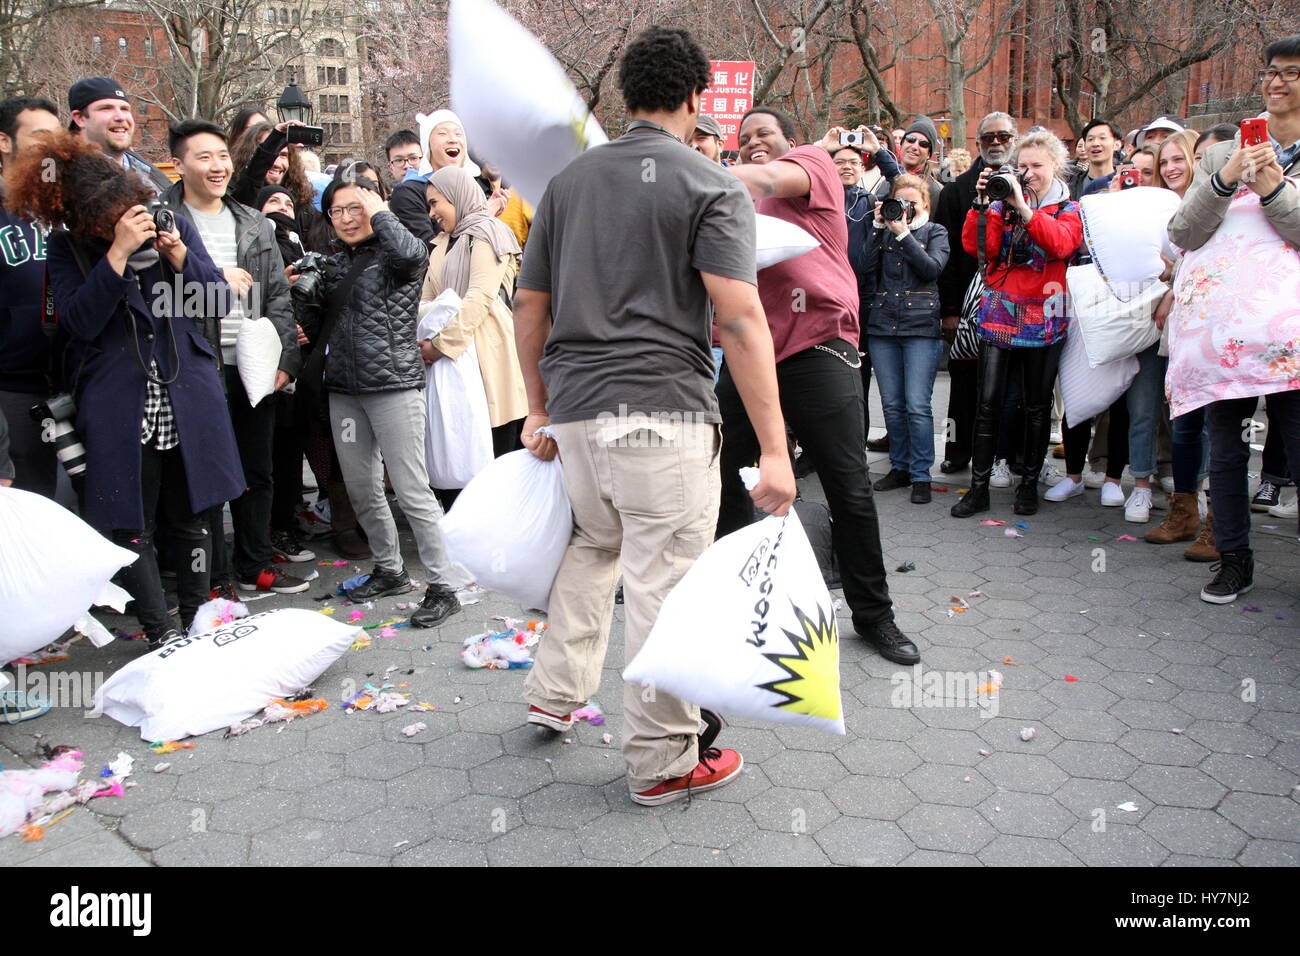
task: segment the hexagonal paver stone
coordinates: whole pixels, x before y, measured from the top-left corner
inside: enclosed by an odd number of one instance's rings
[[[609,811],[609,806],[601,790],[592,787],[561,783],[552,783],[518,801],[526,824],[571,829],[576,828]]]
[[[1118,745],[1144,763],[1181,766],[1195,766],[1210,752],[1183,733],[1179,734],[1168,731],[1133,730],[1120,739]]]
[[[1005,792],[991,795],[977,809],[999,833],[1030,837],[1057,838],[1077,822],[1077,817],[1047,795]]]
[[[1129,728],[1109,713],[1062,707],[1053,712],[1048,718],[1046,722],[1054,732],[1064,739],[1089,742],[1114,743]]]
[[[175,799],[170,799],[151,806],[138,808],[126,814],[119,825],[118,833],[135,847],[148,850],[157,849],[171,842],[185,838],[192,834],[206,831],[210,810],[205,806],[197,803]]]
[[[379,721],[366,719],[369,715],[363,713],[334,718],[333,722],[309,728],[307,739],[307,751],[312,752],[321,751],[337,753],[348,753],[366,746],[380,739]]]
[[[430,764],[447,768],[467,770],[484,763],[498,756],[503,752],[500,739],[495,735],[462,732],[448,735],[432,743],[424,745],[425,761]]]
[[[1233,793],[1228,796],[1219,808],[1221,814],[1252,836],[1266,839],[1295,841],[1300,831],[1300,807],[1293,799],[1249,793]]]
[[[1142,830],[1152,836],[1174,853],[1206,857],[1232,859],[1243,849],[1247,841],[1246,834],[1212,810],[1157,806],[1146,817],[1140,825]]]
[[[1078,866],[1081,862],[1056,840],[1012,835],[1001,835],[979,852],[978,859],[987,866],[1043,867],[1057,866]]]
[[[947,764],[969,767],[980,761],[979,749],[987,749],[987,745],[980,735],[972,731],[952,730],[930,727],[917,734],[908,742],[908,746],[927,764]]]
[[[484,846],[436,837],[412,848],[405,848],[392,858],[391,865],[401,867],[487,867],[487,858]]]
[[[376,741],[361,749],[349,753],[346,760],[346,772],[349,777],[381,781],[392,779],[418,767],[422,763],[419,745],[382,741]]]
[[[735,865],[724,851],[707,847],[673,844],[651,855],[641,865],[645,866],[689,868],[704,867],[731,867]]]
[[[419,808],[437,808],[460,798],[470,793],[468,774],[464,771],[424,765],[386,782],[386,803],[391,806]]]
[[[637,864],[671,842],[660,819],[650,813],[612,812],[577,829],[576,836],[585,857],[594,859]]]
[[[911,771],[903,779],[903,783],[924,803],[972,807],[994,792],[994,787],[977,771],[968,771],[964,768],[940,765],[923,765]]]
[[[353,819],[364,813],[384,805],[386,792],[383,782],[352,777],[343,777],[306,791],[301,798],[301,813],[303,817],[341,822]]]
[[[769,788],[746,803],[746,807],[756,823],[761,829],[791,833],[813,833],[839,816],[839,812],[826,795],[818,791],[783,788]]]
[[[1230,688],[1225,691],[1210,692],[1191,689],[1183,690],[1170,701],[1176,707],[1195,718],[1233,722],[1246,722],[1259,712],[1257,703],[1248,703],[1241,700],[1238,688]]]
[[[252,836],[249,863],[254,866],[309,865],[348,848],[344,845],[349,824],[302,818]]]
[[[893,866],[915,850],[915,845],[895,823],[877,820],[841,818],[819,831],[814,838],[832,862],[843,865],[862,866]]]
[[[265,765],[277,762],[285,758],[302,752],[306,746],[307,728],[296,723],[279,726],[281,731],[271,728],[234,737],[222,742],[221,759],[239,762]]]
[[[518,827],[486,845],[489,866],[551,866],[582,865],[584,859],[577,840],[572,830],[533,826]]]
[[[1081,822],[1061,837],[1061,843],[1086,864],[1092,866],[1157,866],[1169,855],[1169,851],[1139,827],[1107,825],[1104,830],[1094,829],[1094,823]]]
[[[276,790],[260,790],[218,804],[211,815],[209,822],[212,829],[225,831],[230,833],[251,834],[282,824],[298,816],[299,812],[299,799],[296,795]]]
[[[1065,741],[1052,750],[1048,756],[1050,760],[1072,777],[1083,777],[1116,780],[1126,779],[1139,765],[1138,760],[1114,744],[1093,743],[1080,741]]]
[[[1053,798],[1078,819],[1092,824],[1100,820],[1108,824],[1137,825],[1152,806],[1151,802],[1128,781],[1110,781],[1080,778],[1076,778],[1069,781],[1052,794]],[[1134,805],[1139,808],[1132,812],[1118,810],[1119,804]]]
[[[830,865],[829,858],[816,841],[808,835],[764,831],[752,835],[726,851],[737,866],[790,866],[797,867]]]
[[[175,790],[175,796],[182,799],[213,803],[234,798],[257,788],[261,780],[263,767],[248,764],[228,763],[208,766],[180,778]]]
[[[1191,727],[1186,729],[1186,736],[1215,753],[1234,753],[1260,755],[1268,753],[1277,743],[1275,738],[1252,727],[1232,723],[1198,720]]]
[[[742,805],[703,798],[682,801],[659,809],[656,813],[674,843],[701,846],[716,849],[725,849],[755,832],[758,828],[749,812]]]
[[[345,846],[348,851],[390,858],[406,847],[420,844],[434,835],[434,820],[432,811],[408,808],[390,807],[375,808],[348,822]]]
[[[1106,711],[1118,701],[1118,697],[1100,683],[1091,681],[1068,682],[1061,680],[1048,684],[1039,692],[1058,706],[1084,710]]]
[[[995,786],[1008,790],[1049,794],[1066,781],[1067,775],[1052,760],[1040,755],[996,752],[979,764],[977,769]]]
[[[499,734],[514,730],[527,723],[527,706],[521,701],[503,702],[486,700],[461,711],[458,716],[461,728],[466,731]]]
[[[1149,799],[1158,804],[1175,807],[1214,809],[1228,790],[1211,777],[1199,769],[1148,764],[1139,767],[1129,778],[1129,782]]]
[[[900,777],[921,763],[920,758],[907,745],[897,742],[860,739],[850,743],[836,753],[836,758],[852,773],[892,777]],[[802,786],[823,785],[821,781],[813,780],[797,781]]]
[[[551,766],[542,759],[503,755],[473,769],[469,773],[471,784],[475,792],[490,796],[499,794],[510,797],[521,797],[553,782]]]
[[[1237,861],[1244,866],[1294,867],[1300,864],[1300,843],[1263,840],[1251,840]]]
[[[153,855],[154,863],[159,866],[214,866],[225,867],[244,866],[248,864],[250,845],[250,837],[225,831],[191,834],[156,850]]]
[[[472,794],[438,809],[432,814],[437,834],[445,838],[465,842],[485,843],[522,824],[522,816],[516,801],[506,798]]]
[[[763,769],[768,778],[778,787],[798,787],[824,789],[847,775],[847,771],[834,754],[808,751],[785,750],[763,763]]]
[[[1130,728],[1163,731],[1168,731],[1174,728],[1185,728],[1191,724],[1194,718],[1173,704],[1162,701],[1150,700],[1123,700],[1110,709],[1109,713]]]
[[[899,821],[899,825],[911,840],[920,848],[959,853],[975,853],[995,837],[996,832],[981,815],[972,809],[952,806],[921,805],[908,812]]]
[[[625,780],[626,768],[619,750],[573,745],[564,745],[560,752],[550,759],[549,766],[556,781],[601,787],[619,780]]]
[[[853,775],[842,780],[827,790],[826,794],[841,812],[853,816],[885,820],[896,820],[919,802],[916,796],[900,780],[860,775]]]
[[[315,752],[308,750],[266,767],[263,771],[263,785],[274,788],[297,791],[309,789],[344,774],[344,756],[335,753]]]

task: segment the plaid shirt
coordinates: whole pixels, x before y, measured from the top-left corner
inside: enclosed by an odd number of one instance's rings
[[[154,381],[158,376],[158,367],[155,360],[150,365],[150,377],[147,383],[144,416],[142,423],[141,444],[159,451],[166,451],[178,446],[180,442],[171,402],[165,388]]]

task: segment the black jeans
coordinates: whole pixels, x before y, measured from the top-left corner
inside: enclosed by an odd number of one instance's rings
[[[1109,407],[1106,436],[1107,454],[1106,477],[1118,480],[1122,477],[1124,468],[1129,464],[1129,433],[1130,421],[1127,403],[1127,395],[1123,395]],[[1094,418],[1065,429],[1063,436],[1067,474],[1082,474],[1088,463],[1088,453],[1092,438],[1092,425],[1098,419]]]
[[[1209,477],[1213,503],[1215,544],[1220,552],[1249,548],[1250,516],[1250,496],[1247,477],[1251,440],[1257,436],[1251,426],[1258,402],[1256,397],[1217,401],[1208,406],[1207,419],[1210,441]],[[1266,395],[1270,434],[1277,429],[1292,475],[1300,474],[1300,391],[1290,390]]]
[[[264,400],[275,406],[275,424],[273,434],[273,493],[269,524],[276,531],[294,532],[296,515],[302,496],[302,466],[308,424],[299,415],[295,394],[280,392]],[[325,488],[321,485],[320,494],[325,495]]]
[[[276,395],[267,396],[254,408],[250,404],[236,368],[228,364],[225,369],[229,410],[247,486],[244,494],[230,503],[234,530],[232,563],[234,573],[241,579],[252,579],[262,570],[272,565],[273,554],[270,536],[271,509],[274,494],[273,473],[273,455],[276,419]],[[219,526],[213,529],[216,539],[221,537]]]
[[[0,412],[7,420],[10,444],[9,453],[15,470],[14,487],[53,499],[56,492],[59,465],[53,442],[42,441],[42,425],[31,417],[30,408],[48,397],[45,393],[0,392]]]
[[[964,465],[971,460],[978,390],[978,360],[950,360],[948,366],[950,381],[950,391],[947,415],[949,421],[947,434],[951,437],[946,442],[944,456],[946,460],[958,465]]]
[[[972,485],[987,484],[998,445],[998,421],[1003,412],[1008,379],[1014,372],[1020,376],[1024,407],[1023,446],[1023,474],[1026,480],[1037,480],[1045,459],[1050,432],[1053,391],[1063,341],[1041,348],[999,348],[983,341],[980,352],[977,414],[972,459]]]
[[[861,630],[893,619],[893,609],[886,582],[878,520],[867,469],[861,371],[838,356],[857,364],[857,348],[837,338],[825,344],[835,355],[815,347],[789,357],[776,365],[782,412],[803,446],[813,454],[832,517],[833,545],[839,561],[845,598],[851,610],[854,626]],[[739,477],[738,469],[756,463],[761,450],[728,366],[724,368],[716,389],[723,422],[720,461],[722,494],[717,534],[721,536],[746,526],[755,518],[752,502]]]
[[[175,625],[170,617],[155,555],[153,538],[159,514],[165,516],[174,548],[180,616],[183,627],[189,628],[198,607],[209,598],[211,552],[208,530],[202,517],[194,514],[191,509],[185,468],[179,446],[163,453],[146,446],[142,450],[141,489],[144,511],[144,529],[114,529],[111,535],[113,542],[139,556],[120,572],[121,581],[134,600],[136,615],[143,629],[151,636],[158,636]]]

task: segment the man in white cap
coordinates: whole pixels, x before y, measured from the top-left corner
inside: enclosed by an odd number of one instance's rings
[[[1136,146],[1140,148],[1147,145],[1158,146],[1175,133],[1182,132],[1186,128],[1177,117],[1162,115],[1153,120],[1139,131],[1136,138]]]
[[[418,114],[417,119],[422,140],[425,145],[425,154],[418,169],[408,169],[403,180],[395,186],[389,200],[390,209],[410,232],[428,244],[442,231],[430,217],[426,195],[426,185],[430,176],[439,169],[450,166],[458,166],[465,169],[476,179],[480,178],[481,170],[469,157],[468,144],[463,125],[455,113],[446,109],[439,109],[428,115]],[[502,207],[489,202],[489,210],[493,216],[498,214]]]

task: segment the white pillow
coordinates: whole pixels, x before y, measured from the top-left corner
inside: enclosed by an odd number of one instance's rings
[[[793,508],[785,517],[768,517],[718,540],[703,552],[665,599],[649,637],[623,674],[625,681],[656,687],[694,704],[731,716],[812,727],[845,734],[840,688],[838,631],[834,606],[802,524]]]
[[[819,246],[820,242],[800,226],[778,218],[756,213],[756,265],[760,270],[784,261],[804,254]]]
[[[278,331],[269,318],[261,317],[256,319],[244,318],[237,333],[235,348],[237,370],[251,405],[255,406],[266,396],[273,393],[282,350],[282,345]]]
[[[1133,355],[1096,367],[1090,366],[1082,337],[1077,334],[1077,327],[1071,326],[1063,350],[1058,373],[1067,427],[1073,427],[1100,414],[1128,390],[1139,369],[1139,360]]]
[[[1070,337],[1082,337],[1090,365],[1096,367],[1141,352],[1159,339],[1160,333],[1153,320],[1155,309],[1169,287],[1157,279],[1149,278],[1139,285],[1137,293],[1126,301],[1119,299],[1093,263],[1067,268],[1067,282],[1069,297],[1068,313],[1071,318]]]
[[[271,699],[293,695],[305,689],[345,652],[362,631],[306,609],[284,608],[244,617],[201,634],[180,638],[127,664],[102,684],[95,703],[107,715],[128,726],[139,726],[144,741],[177,739],[231,726],[263,709]]]
[[[491,0],[452,0],[449,13],[448,38],[451,101],[477,154],[493,162],[523,199],[536,206],[551,178],[587,148],[605,143],[607,137],[564,71],[542,43]]]
[[[1165,268],[1160,256],[1166,244],[1168,224],[1181,203],[1176,192],[1158,187],[1137,187],[1115,193],[1103,192],[1082,197],[1081,214],[1085,241],[1094,262],[1116,297],[1125,302],[1140,294],[1148,281],[1159,276]]]

